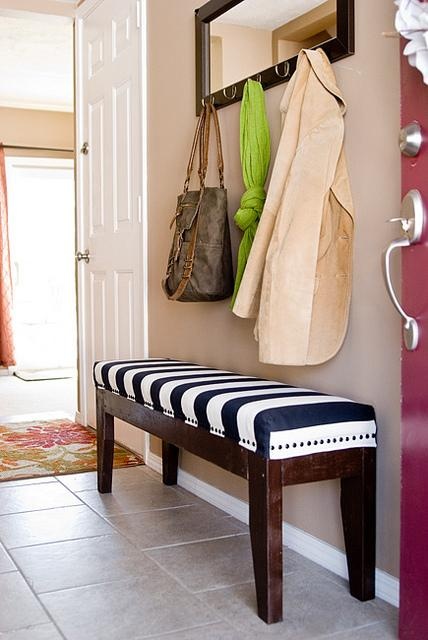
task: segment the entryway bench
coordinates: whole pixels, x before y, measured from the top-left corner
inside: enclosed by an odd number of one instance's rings
[[[351,594],[362,601],[374,598],[375,548],[375,526],[376,428],[374,411],[371,406],[281,383],[175,360],[153,358],[144,360],[99,362],[94,365],[94,377],[97,390],[98,488],[101,493],[111,492],[114,436],[114,416],[162,439],[163,482],[168,485],[176,484],[179,447],[184,449],[244,478],[249,480],[249,521],[259,617],[269,624],[282,620],[282,488],[289,485],[341,478],[341,508]]]

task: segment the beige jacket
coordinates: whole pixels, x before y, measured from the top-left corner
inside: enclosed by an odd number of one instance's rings
[[[257,317],[255,336],[259,343],[260,362],[284,365],[320,364],[333,357],[341,347],[346,333],[351,290],[353,227],[353,207],[343,147],[345,103],[336,84],[334,73],[326,55],[321,49],[300,51],[296,72],[288,84],[282,100],[283,128],[263,213],[233,310],[236,315],[243,317]]]

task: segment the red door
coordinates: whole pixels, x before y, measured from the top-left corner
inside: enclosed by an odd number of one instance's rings
[[[402,249],[402,305],[406,312],[417,319],[420,333],[418,347],[413,351],[408,351],[403,345],[402,372],[402,468],[400,598],[400,640],[419,640],[428,639],[428,217],[425,215],[425,224],[421,240],[418,244]],[[403,196],[411,189],[419,189],[428,212],[428,86],[424,84],[421,73],[409,65],[405,56],[401,55],[401,126],[417,121],[421,124],[423,140],[419,153],[414,157],[402,156],[402,190]]]

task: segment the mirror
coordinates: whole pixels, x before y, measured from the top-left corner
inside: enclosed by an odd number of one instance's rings
[[[263,0],[263,4],[253,0],[246,0],[214,20],[210,23],[210,93],[214,93],[243,79],[297,55],[301,48],[311,48],[336,36],[336,0],[296,0],[282,3],[277,0]]]
[[[353,16],[354,0],[211,0],[196,11],[196,59],[197,85],[196,89],[197,113],[201,109],[202,99],[213,98],[217,109],[242,99],[242,92],[246,79],[250,77],[260,81],[265,89],[287,81],[295,70],[298,52],[303,48],[323,47],[332,62],[352,54],[354,37]]]

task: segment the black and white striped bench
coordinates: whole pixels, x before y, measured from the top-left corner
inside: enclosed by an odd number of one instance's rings
[[[111,491],[115,416],[162,439],[163,479],[165,484],[176,484],[179,447],[249,480],[250,528],[259,616],[268,623],[282,620],[282,486],[336,478],[341,478],[341,506],[351,594],[361,600],[374,598],[375,540],[375,470],[376,425],[373,407],[350,400],[276,382],[171,359],[152,359],[98,362],[94,366],[94,378],[97,389],[98,489],[102,493]]]

